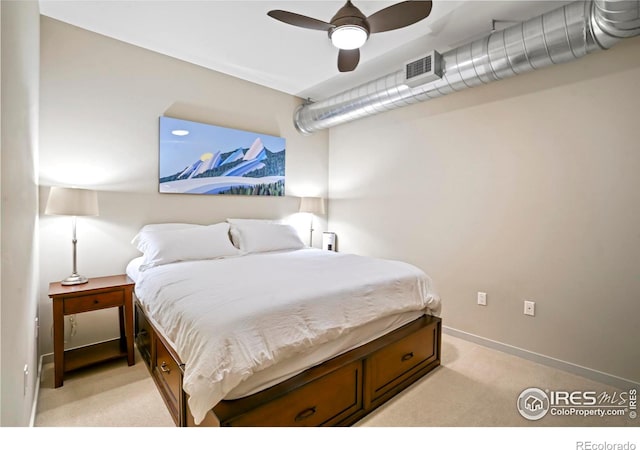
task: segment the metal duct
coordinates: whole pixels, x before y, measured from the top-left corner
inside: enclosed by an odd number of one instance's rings
[[[304,104],[297,108],[294,114],[294,124],[299,131],[306,134],[386,111],[449,94],[454,92],[539,69],[551,65],[571,61],[596,51],[610,48],[622,39],[640,35],[640,0],[596,0],[592,1],[577,1],[537,17],[451,50],[443,54],[443,78],[412,88],[404,84],[404,68],[400,70],[341,93],[322,101]]]

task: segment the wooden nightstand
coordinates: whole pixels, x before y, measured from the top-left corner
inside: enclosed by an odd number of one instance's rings
[[[91,278],[88,283],[71,286],[63,286],[59,282],[49,283],[49,296],[53,302],[54,355],[55,377],[55,388],[62,386],[64,373],[99,362],[122,357],[127,357],[129,367],[135,364],[133,323],[133,292],[134,282],[125,275]],[[79,313],[98,310],[113,307],[119,307],[120,338],[71,350],[64,350],[64,316]]]

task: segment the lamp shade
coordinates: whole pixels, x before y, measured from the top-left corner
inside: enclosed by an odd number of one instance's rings
[[[316,214],[325,214],[325,210],[324,199],[320,197],[302,197],[300,200],[299,212],[304,212]]]
[[[98,207],[97,192],[92,190],[72,188],[56,187],[51,187],[45,211],[46,215],[86,216],[97,216],[99,213]]]

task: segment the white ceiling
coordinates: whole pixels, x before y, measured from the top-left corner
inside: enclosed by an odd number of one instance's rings
[[[428,18],[406,28],[372,35],[361,50],[360,64],[354,72],[340,73],[337,68],[337,49],[333,47],[326,33],[287,25],[266,16],[271,9],[282,9],[328,22],[345,1],[293,1],[123,0],[40,0],[40,14],[95,32],[287,93],[305,98],[320,99],[400,69],[404,62],[434,49],[442,53],[463,43],[490,33],[493,19],[498,19],[497,30],[510,25],[509,21],[520,22],[568,3],[564,1],[473,1],[434,0],[432,12]],[[397,2],[387,1],[352,0],[366,16]]]

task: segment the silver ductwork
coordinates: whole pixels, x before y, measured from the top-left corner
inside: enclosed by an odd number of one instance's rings
[[[341,93],[322,101],[306,103],[297,108],[294,114],[294,124],[300,132],[307,134],[379,113],[446,95],[458,91],[510,77],[552,65],[568,62],[597,51],[610,48],[622,39],[640,35],[640,0],[597,0],[593,1],[577,1],[547,13],[446,52],[442,56],[443,78],[411,88],[405,84],[405,73],[403,69]]]

